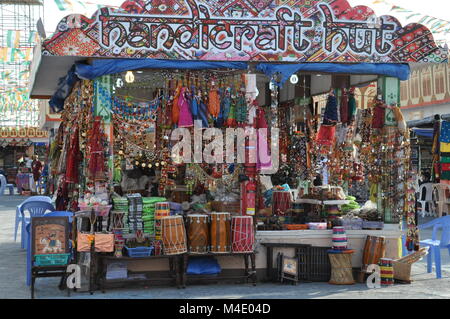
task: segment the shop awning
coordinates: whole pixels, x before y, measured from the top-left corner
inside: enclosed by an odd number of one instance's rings
[[[246,70],[249,65],[245,62],[219,62],[176,60],[141,59],[99,59],[94,61],[90,64],[80,63],[76,63],[76,67],[75,72],[79,78],[86,79],[93,79],[105,75],[118,73],[131,70],[144,69],[191,69],[195,70],[216,69],[233,69]]]
[[[257,69],[270,77],[277,73],[281,75],[281,79],[278,85],[281,85],[290,78],[290,76],[297,72],[309,72],[330,73],[353,74],[367,75],[372,74],[389,76],[398,78],[401,80],[408,80],[410,73],[410,69],[408,64],[378,63],[366,63],[348,64],[326,63],[305,63],[283,64],[261,63],[257,65]]]
[[[413,129],[412,127],[413,132],[418,136],[422,137],[431,138],[433,137],[433,129],[423,129],[414,127]]]

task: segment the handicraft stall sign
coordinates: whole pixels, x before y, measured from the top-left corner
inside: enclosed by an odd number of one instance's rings
[[[429,29],[422,25],[414,23],[402,27],[398,20],[391,16],[376,17],[373,10],[365,6],[351,7],[346,0],[310,0],[306,1],[284,0],[261,0],[257,1],[241,0],[162,0],[144,1],[125,1],[120,9],[100,8],[91,19],[81,15],[69,15],[60,22],[53,37],[44,43],[43,55],[68,56],[169,59],[186,60],[245,61],[312,62],[373,62],[388,63],[411,62],[447,62],[448,50],[437,46]]]

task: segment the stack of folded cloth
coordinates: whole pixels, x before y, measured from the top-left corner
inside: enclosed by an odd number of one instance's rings
[[[441,171],[440,180],[450,180],[450,122],[446,121],[442,121],[441,126],[441,130],[439,135],[440,149],[439,147],[440,155],[440,171]],[[439,167],[435,167],[436,171],[439,171]],[[434,130],[436,131],[436,126]]]
[[[137,193],[138,194],[131,194],[127,195],[128,200],[129,204],[128,219],[128,224],[130,233],[134,233],[138,230],[143,230],[144,226],[142,218],[142,210],[143,208],[142,199],[141,195]]]
[[[167,198],[159,197],[143,197],[142,200],[143,202],[142,219],[144,223],[144,233],[153,236],[155,235],[155,204],[159,202],[165,202]]]
[[[123,220],[124,229],[123,227],[123,233],[129,233],[128,220],[128,209],[129,211],[128,199],[125,197],[114,197],[112,198],[113,204],[113,210],[115,211],[119,211],[124,213]]]
[[[176,215],[183,215],[183,213],[182,204],[174,202],[169,202],[170,206],[170,214],[171,216]]]

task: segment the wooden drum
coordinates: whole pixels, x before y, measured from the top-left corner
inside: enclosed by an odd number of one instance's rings
[[[209,215],[193,214],[187,216],[188,226],[188,242],[189,252],[194,253],[207,253],[209,250]]]
[[[173,255],[185,253],[187,252],[186,235],[184,223],[182,216],[171,216],[167,217],[163,217],[161,221],[162,238],[164,251],[164,255]]]
[[[222,212],[211,213],[210,217],[211,217],[210,233],[211,235],[211,244],[210,251],[216,253],[227,253],[231,252],[231,217],[230,213]]]
[[[365,242],[363,254],[363,259],[362,266],[363,271],[367,271],[367,266],[371,264],[378,264],[381,258],[385,257],[386,242],[385,237],[381,236],[382,237],[372,236],[368,235]]]
[[[233,216],[231,224],[232,234],[232,252],[253,252],[254,248],[255,237],[253,223],[253,216]]]

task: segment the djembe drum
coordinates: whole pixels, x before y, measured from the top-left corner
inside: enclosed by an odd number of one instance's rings
[[[394,284],[394,275],[393,260],[388,258],[381,258],[380,261],[380,270],[381,272],[380,277],[381,281],[381,285],[385,286],[389,286]]]
[[[188,242],[189,252],[194,253],[207,253],[209,249],[209,215],[194,214],[187,216],[188,224]]]
[[[161,225],[163,246],[165,255],[173,255],[185,253],[187,252],[186,235],[184,223],[182,216],[170,216],[166,217],[163,217],[161,221]]]
[[[272,196],[272,204],[273,214],[276,215],[285,215],[287,211],[291,208],[292,198],[291,193],[287,191],[274,191]]]
[[[255,237],[253,223],[253,216],[233,216],[231,224],[232,236],[232,252],[253,252],[254,248]]]
[[[385,257],[386,242],[385,237],[381,236],[382,237],[372,236],[368,235],[365,242],[363,254],[362,270],[365,271],[367,270],[367,266],[371,264],[378,264],[381,258]]]
[[[227,253],[231,252],[231,217],[230,213],[222,212],[216,212],[210,214],[211,220],[210,228],[211,240],[211,244],[210,251],[216,253]]]
[[[155,203],[155,239],[160,240],[162,239],[161,235],[162,229],[162,219],[165,217],[170,216],[170,204],[167,202],[157,202],[159,203]]]

